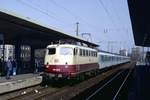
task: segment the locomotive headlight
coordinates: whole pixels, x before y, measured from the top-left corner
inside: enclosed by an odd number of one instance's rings
[[[68,63],[66,61],[65,68],[68,68]]]
[[[49,68],[49,64],[48,61],[45,67],[48,68]]]
[[[68,65],[65,65],[65,68],[68,68]]]
[[[46,65],[46,68],[49,68],[49,65]]]

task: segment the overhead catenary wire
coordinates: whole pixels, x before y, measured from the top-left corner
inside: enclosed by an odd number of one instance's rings
[[[22,4],[23,4],[41,13],[49,17],[62,24],[66,23],[66,22],[57,18],[53,16],[54,15],[54,12],[53,15],[51,14],[50,14],[40,7],[36,8],[38,7],[32,5],[28,3],[23,1],[24,0],[16,0],[19,2]],[[51,13],[52,13],[52,12],[51,11]]]
[[[116,26],[109,12],[105,6],[102,0],[98,0],[99,3],[98,3],[101,7],[102,5],[102,7],[107,15],[113,26]]]
[[[124,23],[123,25],[121,19],[121,18],[117,12],[114,6],[113,7],[113,3],[112,0],[110,0],[108,1],[112,4],[112,8],[114,12],[117,19],[117,21],[121,22],[120,23],[119,26],[122,25],[122,28],[120,29],[120,28],[118,29],[123,30],[125,33],[129,33],[125,31],[127,30]]]
[[[24,4],[29,7],[42,13],[45,15],[46,15],[51,18],[62,24],[67,25],[65,24],[66,22],[59,18],[56,18],[60,16],[53,16],[56,15],[56,14],[48,10],[49,6],[48,6],[48,2],[50,2],[57,6],[58,7],[64,10],[73,17],[77,19],[79,19],[83,22],[77,21],[80,22],[82,24],[84,24],[91,28],[91,29],[96,30],[94,29],[99,30],[101,29],[97,29],[99,28],[94,26],[96,25],[93,25],[86,21],[84,17],[84,19],[80,16],[75,14],[69,9],[68,9],[55,1],[56,0],[51,0],[47,1],[47,3],[45,2],[44,4],[46,5],[43,7],[47,7],[47,9],[44,9],[40,6],[36,7],[38,6],[33,5],[33,3],[26,2],[25,0],[17,0],[17,1],[22,3],[23,4]],[[108,8],[107,8],[102,0],[97,0],[100,2],[98,4],[103,7],[103,8],[111,22],[112,22],[113,26],[117,26],[113,24],[115,23],[114,22],[112,18]],[[41,1],[43,0],[38,0]]]
[[[62,24],[67,23],[64,21],[59,19],[52,15],[55,15],[55,13],[49,11],[47,7],[47,11],[45,11],[42,7],[41,9],[40,5],[37,7],[33,5],[30,3],[28,3],[22,0],[16,0],[19,2],[37,11],[38,11],[43,14],[49,17],[50,17],[56,21]],[[53,0],[50,0],[52,1],[48,1],[51,2],[55,5],[63,9],[73,17],[76,19],[78,19],[82,21],[83,23],[84,21],[83,25],[84,24],[90,28],[94,30],[99,30],[99,28],[97,27],[94,26],[96,25],[93,25],[88,22],[84,19],[82,17],[78,16],[72,12],[68,9],[59,4]],[[53,14],[51,14],[47,13],[49,12]],[[48,6],[46,5],[45,5],[46,7]],[[45,4],[48,4],[48,2],[47,3]],[[78,22],[80,22],[79,20]]]
[[[65,7],[59,4],[54,0],[50,0],[49,2],[53,3],[55,5],[60,8],[61,8],[69,14],[76,19],[78,19],[85,23],[85,25],[89,26],[88,27],[93,29],[93,30],[97,29],[95,30],[100,30],[95,26],[97,25],[94,25],[88,22],[80,16],[75,14],[71,11]],[[79,20],[79,22],[80,22],[80,21]]]
[[[115,17],[117,20],[113,19],[113,17],[111,16],[110,11],[109,11],[110,9],[108,9],[108,7],[107,8],[103,0],[98,0],[99,3],[99,6],[103,7],[103,8],[106,14],[106,13],[113,26],[116,26],[115,29],[113,29],[113,30],[115,30],[115,32],[121,31],[124,32],[125,34],[122,34],[123,36],[126,37],[127,35],[125,35],[127,33],[129,38],[130,38],[130,36],[127,28],[125,27],[125,24],[124,24],[121,22],[121,18],[117,12],[114,6],[113,6],[113,3],[112,0],[109,0],[109,3],[111,3],[112,7],[111,8],[112,8],[112,10],[114,11],[114,15],[115,15]],[[105,34],[108,31],[108,29],[104,30],[105,31]],[[117,28],[118,25],[119,25],[119,27],[122,26],[121,28]],[[118,21],[118,23],[116,23]],[[112,31],[112,28],[111,31]],[[116,22],[114,23],[114,22]],[[119,23],[120,22],[120,23]],[[119,24],[118,23],[119,23]],[[119,33],[120,33],[120,32]]]
[[[112,9],[113,9],[118,21],[121,21],[120,17],[117,12],[113,5],[113,4],[112,0],[109,0],[109,1],[112,5]]]
[[[47,11],[46,9],[44,10],[39,4],[38,7],[34,5],[32,4],[34,3],[29,3],[22,0],[15,0],[35,10],[38,11],[43,14],[47,16],[60,23],[66,26],[70,26],[70,22],[69,24],[65,24],[66,22],[62,20],[59,20],[61,19],[54,16],[52,16],[56,14],[54,13],[49,11],[48,8],[48,1],[45,6],[46,8],[47,6]],[[82,17],[77,16],[71,12],[71,11],[60,5],[61,9],[62,8],[71,15],[75,18],[77,18],[83,21],[85,24],[86,25],[90,28],[94,30],[99,30],[99,29],[94,27],[94,25],[92,25],[87,22],[81,18]],[[49,12],[53,14],[51,14],[47,13]],[[57,5],[59,5],[58,3]],[[56,3],[55,4],[56,6]]]

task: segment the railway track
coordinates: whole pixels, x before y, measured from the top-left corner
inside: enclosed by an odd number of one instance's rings
[[[69,87],[56,93],[51,95],[52,94],[49,94],[39,98],[40,99],[35,99],[38,100],[71,100],[69,99],[75,100],[79,100],[79,98],[75,98],[77,95],[77,97],[81,97],[80,94],[81,93],[84,91],[85,91],[91,87],[95,85],[109,77],[115,74],[116,73],[117,73],[122,70],[128,69],[129,65],[132,65],[128,63],[129,64],[122,65],[115,68],[102,73],[99,75],[93,78],[87,80],[75,85],[76,86],[70,87]],[[83,100],[85,100],[84,98]]]
[[[91,87],[95,84],[98,84],[100,80],[101,81],[102,81],[110,76],[113,76],[115,72],[116,73],[121,70],[120,67],[121,67],[123,66],[117,67],[113,69],[109,69],[109,70],[103,72],[103,70],[100,75],[97,76],[84,81],[76,84],[73,86],[72,87],[68,85],[64,85],[61,87],[54,87],[50,86],[46,87],[37,86],[31,89],[29,90],[31,91],[23,90],[20,92],[18,92],[18,95],[14,96],[10,96],[10,97],[6,99],[9,100],[53,100],[53,99],[57,100],[64,99],[62,100],[67,100],[71,99],[76,96],[80,94],[82,92],[86,90],[90,87]],[[125,64],[127,65],[122,65],[125,66],[129,66],[129,64]],[[126,67],[122,68],[124,69],[125,68],[126,70]],[[26,91],[26,93],[23,92]],[[69,92],[69,96],[68,94]],[[1,95],[0,97],[1,99]],[[5,98],[4,100],[6,100]]]
[[[126,96],[123,96],[125,92],[124,90],[125,86],[128,86],[125,84],[129,84],[127,82],[131,74],[133,69],[132,68],[130,69],[126,69],[119,71],[112,75],[108,78],[102,82],[85,91],[73,98],[71,99],[74,100],[76,99],[81,100],[97,100],[101,99],[105,100],[103,99],[108,100],[125,100],[128,98],[124,99],[126,98],[121,98]]]
[[[130,70],[128,73],[128,70],[124,70],[126,71],[122,71],[117,74],[111,79],[99,88],[93,93],[86,98],[86,100],[96,100],[102,98],[104,98],[108,100],[116,100],[119,95],[120,92],[123,86],[127,80],[127,79],[129,76],[131,72]]]

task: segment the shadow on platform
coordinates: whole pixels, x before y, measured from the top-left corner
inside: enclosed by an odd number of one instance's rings
[[[133,74],[134,78],[131,89],[128,96],[128,100],[150,100],[150,66],[138,65],[140,66],[136,66]]]

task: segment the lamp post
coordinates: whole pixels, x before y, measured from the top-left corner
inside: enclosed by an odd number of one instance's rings
[[[79,22],[77,22],[76,25],[76,36],[80,35],[79,34]]]

